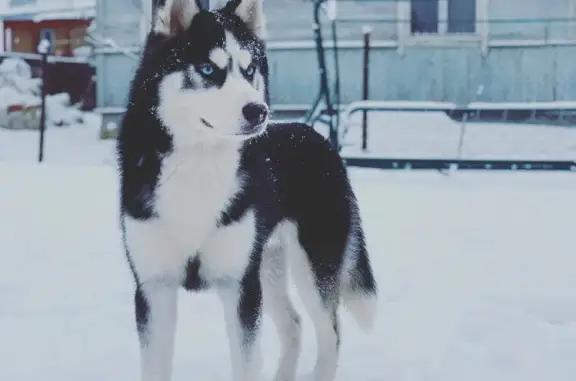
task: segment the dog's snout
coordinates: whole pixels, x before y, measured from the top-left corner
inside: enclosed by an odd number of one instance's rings
[[[244,117],[248,122],[248,123],[252,125],[256,125],[260,124],[264,122],[268,114],[268,109],[266,105],[261,103],[256,103],[252,102],[245,105],[242,109],[242,113]]]

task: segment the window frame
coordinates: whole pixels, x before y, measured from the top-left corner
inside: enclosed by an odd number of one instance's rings
[[[488,18],[489,0],[476,0],[476,19],[475,32],[469,33],[448,33],[448,22],[438,22],[438,33],[411,34],[411,10],[412,0],[408,1],[397,1],[397,18],[403,21],[398,23],[398,39],[400,45],[430,45],[432,46],[481,44],[483,48],[487,46],[488,34],[489,26],[487,22]],[[438,0],[439,11],[438,16],[439,20],[448,20],[448,0]]]

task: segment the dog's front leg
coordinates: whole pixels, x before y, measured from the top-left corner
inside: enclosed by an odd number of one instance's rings
[[[253,261],[248,268],[242,280],[233,284],[220,288],[219,292],[223,304],[229,342],[233,376],[232,381],[259,381],[262,363],[260,350],[259,339],[262,311],[262,290],[259,275],[260,264]]]
[[[178,283],[164,280],[158,281],[149,281],[137,286],[135,294],[135,309],[141,352],[141,381],[167,381],[171,380],[177,312],[177,303]]]

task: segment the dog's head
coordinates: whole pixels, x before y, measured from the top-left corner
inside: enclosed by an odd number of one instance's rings
[[[269,113],[267,102],[267,78],[268,70],[264,44],[262,40],[264,32],[264,19],[262,11],[262,0],[231,0],[223,8],[211,11],[201,10],[195,0],[167,0],[156,11],[154,25],[148,40],[147,53],[147,76],[157,78],[157,116],[170,131],[176,141],[186,144],[218,138],[244,140],[262,133],[267,125]]]

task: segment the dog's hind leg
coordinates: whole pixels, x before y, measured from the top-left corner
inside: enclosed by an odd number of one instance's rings
[[[232,366],[233,381],[259,381],[262,364],[259,341],[259,335],[261,326],[262,306],[262,291],[260,279],[260,260],[254,260],[250,262],[242,279],[220,287],[218,291],[223,305],[227,332],[229,341]]]
[[[336,238],[324,239],[315,235],[316,229],[309,226],[303,229],[295,227],[290,234],[289,249],[290,266],[301,297],[313,321],[315,327],[317,342],[317,358],[314,370],[314,381],[333,381],[336,375],[338,363],[340,341],[338,316],[337,312],[339,301],[339,276],[341,265],[343,249]]]
[[[288,289],[286,256],[285,249],[280,243],[275,243],[266,247],[262,255],[261,278],[263,291],[264,311],[272,318],[277,330],[281,346],[281,357],[274,381],[295,381],[297,365],[300,354],[301,342],[301,320],[290,299]]]
[[[141,381],[167,381],[171,379],[177,312],[177,295],[179,284],[175,282],[170,282],[163,280],[149,281],[138,285],[135,294],[135,312],[141,351]]]

